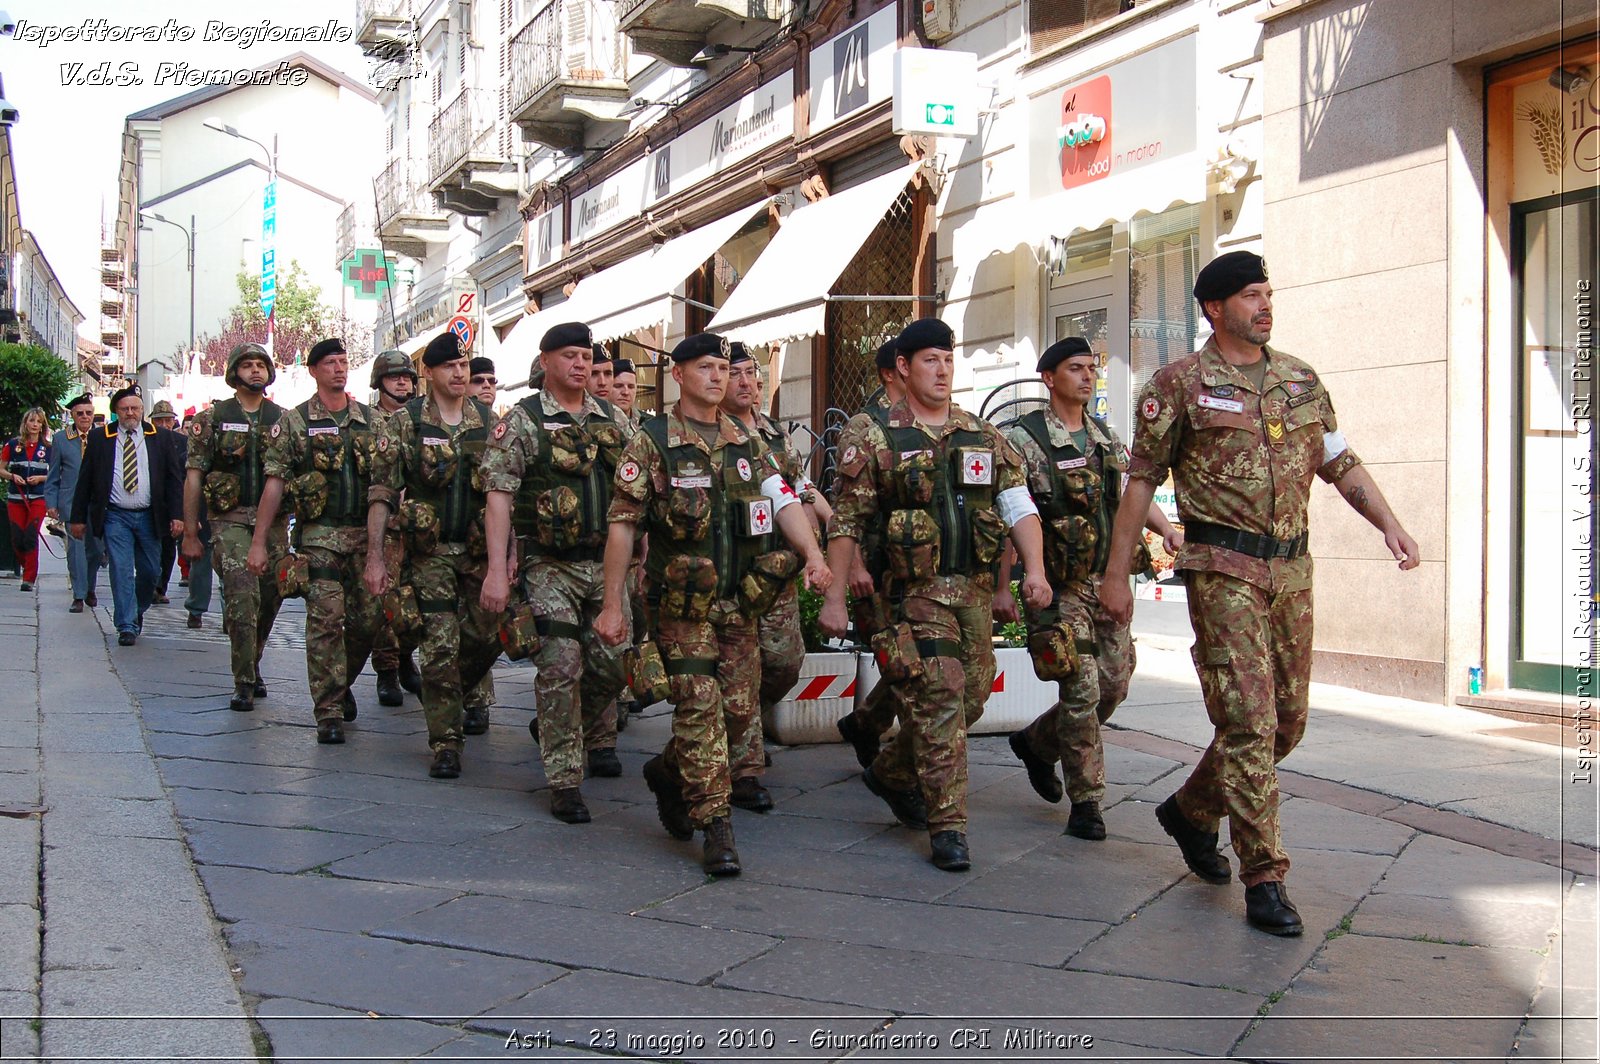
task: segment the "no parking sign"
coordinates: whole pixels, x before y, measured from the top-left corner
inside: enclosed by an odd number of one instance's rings
[[[456,335],[463,353],[470,352],[476,333],[475,326],[468,317],[458,314],[450,319],[447,325],[447,330]]]

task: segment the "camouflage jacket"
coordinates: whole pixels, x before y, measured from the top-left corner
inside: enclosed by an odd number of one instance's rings
[[[1094,575],[1103,574],[1108,551],[1111,525],[1115,518],[1120,482],[1109,488],[1103,483],[1107,478],[1121,477],[1128,467],[1128,451],[1114,431],[1105,422],[1085,414],[1083,420],[1089,452],[1079,452],[1072,433],[1051,406],[1041,411],[1050,446],[1068,458],[1052,460],[1020,420],[1007,428],[1007,438],[1022,453],[1029,490],[1039,505],[1046,538],[1057,534],[1046,500],[1062,501],[1059,491],[1062,470],[1075,465],[1065,475],[1078,476],[1087,472],[1095,486],[1089,497],[1094,500],[1086,524],[1068,522],[1069,526],[1087,529],[1089,542],[1074,542],[1072,546],[1094,560],[1088,564]],[[1058,581],[1057,573],[1051,572],[1052,583]],[[1047,563],[1052,554],[1047,551]]]
[[[298,406],[286,410],[283,417],[268,433],[268,444],[263,459],[264,472],[269,477],[278,477],[290,482],[314,470],[308,425]],[[341,431],[355,433],[357,437],[355,458],[358,476],[351,488],[359,487],[362,492],[356,507],[364,513],[366,505],[365,491],[376,432],[381,425],[382,415],[352,397],[347,397],[346,422]],[[363,550],[366,544],[365,521],[342,527],[313,520],[299,523],[297,529],[300,544],[348,552]],[[332,421],[334,416],[314,393],[307,402],[307,411],[312,422]],[[340,471],[324,473],[331,490],[337,491]]]
[[[282,417],[284,410],[269,399],[264,399],[255,415],[246,415],[243,421],[219,419],[219,408],[227,410],[237,403],[226,400],[200,411],[191,418],[185,430],[188,434],[186,467],[209,475],[220,468],[231,469],[248,465],[253,454],[256,463],[260,463],[266,449],[268,432]],[[255,478],[260,482],[244,486],[244,494],[249,495],[253,486],[253,497],[240,499],[239,505],[224,513],[217,513],[207,504],[202,503],[212,524],[253,526],[260,491],[266,477],[257,470],[244,470],[241,479]],[[242,453],[228,461],[220,451],[235,441],[244,441]],[[279,509],[278,522],[286,522],[290,508],[286,506]]]

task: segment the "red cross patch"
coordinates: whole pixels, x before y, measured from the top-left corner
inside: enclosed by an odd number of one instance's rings
[[[773,518],[771,501],[764,498],[749,501],[749,526],[752,535],[764,535],[771,531]]]
[[[504,437],[508,429],[507,424],[503,421],[497,424],[493,432],[493,438],[498,441]]]
[[[389,438],[386,436],[380,436],[377,441],[377,448],[379,452],[383,452],[387,450],[389,445]]]
[[[751,480],[752,474],[752,468],[748,459],[742,457],[737,460],[736,467],[737,471],[742,479],[747,482]]]
[[[1158,398],[1154,396],[1149,396],[1143,402],[1141,408],[1141,415],[1147,420],[1153,421],[1160,415],[1162,408],[1161,404]]]
[[[638,463],[632,460],[628,460],[618,467],[617,474],[620,479],[626,483],[633,483],[639,476],[641,471]]]
[[[960,454],[960,480],[963,485],[987,485],[993,482],[993,454],[986,450],[963,450]]]
[[[270,430],[269,433],[270,438],[277,439],[281,433],[281,422],[273,425]]]

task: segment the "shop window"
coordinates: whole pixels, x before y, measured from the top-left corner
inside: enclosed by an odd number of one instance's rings
[[[917,302],[911,299],[873,301],[853,300],[829,301],[826,311],[827,353],[821,406],[851,413],[860,410],[877,387],[875,360],[877,348],[919,315]],[[909,191],[902,192],[834,286],[833,293],[853,296],[866,294],[909,295],[914,292],[916,261],[914,195]]]
[[[1135,0],[1028,0],[1027,13],[1030,55],[1037,55],[1066,39],[1133,8]]]
[[[1170,362],[1195,350],[1202,318],[1191,293],[1199,266],[1199,206],[1179,207],[1156,216],[1134,220],[1129,226],[1129,349],[1130,395],[1136,398],[1153,375]]]

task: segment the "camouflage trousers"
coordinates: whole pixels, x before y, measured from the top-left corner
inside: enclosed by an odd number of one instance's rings
[[[258,668],[264,646],[281,605],[276,576],[279,565],[287,553],[286,525],[275,525],[268,542],[268,575],[259,578],[248,570],[247,558],[254,532],[254,526],[219,522],[212,526],[212,560],[214,572],[219,579],[223,602],[222,626],[230,641],[232,674],[236,685],[252,685],[259,681]]]
[[[367,555],[364,549],[343,551],[324,546],[304,546],[299,552],[306,556],[311,580],[306,595],[305,635],[307,675],[317,721],[342,719],[343,699],[354,679],[364,669],[381,613],[377,600],[368,593],[362,579]],[[364,538],[364,529],[354,529]]]
[[[758,689],[758,717],[755,726],[746,730],[746,740],[736,748],[730,743],[729,757],[731,779],[760,777],[765,769],[762,720],[797,684],[805,654],[804,641],[800,625],[797,587],[792,585],[779,595],[767,612],[759,618],[757,624],[761,671]]]
[[[540,751],[547,780],[552,788],[577,787],[584,777],[584,750],[616,745],[616,718],[613,704],[624,683],[621,646],[611,647],[598,637],[593,624],[601,611],[604,582],[600,561],[560,561],[524,555],[521,593],[540,620],[541,648],[533,660],[537,668],[535,685]]]
[[[859,697],[850,715],[854,720],[857,731],[875,736],[881,736],[893,725],[900,712],[901,705],[897,686],[879,682],[863,697]],[[876,610],[865,610],[857,617],[857,638],[864,646],[872,633],[864,630],[869,625],[863,614],[873,614]]]
[[[1200,830],[1215,831],[1223,815],[1228,818],[1231,842],[1240,862],[1240,880],[1246,886],[1285,879],[1290,863],[1279,834],[1279,792],[1275,767],[1299,742],[1306,727],[1313,633],[1311,586],[1269,592],[1231,576],[1207,571],[1185,572],[1190,615],[1196,637],[1192,653],[1215,736],[1176,797],[1180,812]]]
[[[923,654],[924,675],[896,686],[903,724],[893,740],[880,751],[871,771],[885,786],[902,791],[920,787],[928,808],[927,820],[930,834],[946,830],[966,831],[967,768],[966,730],[981,717],[995,678],[996,664],[991,640],[992,594],[974,583],[974,601],[955,607],[912,594],[905,598],[903,611]]]
[[[692,822],[699,828],[730,813],[730,751],[749,748],[748,730],[760,728],[757,695],[760,661],[756,622],[719,602],[708,621],[656,620],[656,639],[668,674],[673,706],[672,734],[662,755],[669,774],[680,783]]]
[[[477,685],[498,658],[501,649],[498,636],[500,618],[482,609],[479,598],[487,564],[462,553],[410,556],[404,582],[413,588],[423,620],[419,642],[422,700],[431,749],[461,749],[463,742],[463,715],[464,691]]]
[[[410,635],[402,639],[395,631],[393,626],[380,610],[378,622],[379,626],[374,636],[371,657],[373,669],[378,672],[399,670],[402,657],[415,651],[417,647],[417,635]],[[387,571],[397,580],[405,570],[406,553],[403,535],[390,530],[384,536],[384,552]]]
[[[1058,701],[1025,730],[1026,743],[1041,760],[1062,763],[1066,794],[1072,803],[1102,800],[1105,792],[1105,770],[1100,728],[1126,697],[1136,658],[1129,626],[1117,624],[1099,605],[1097,580],[1073,582],[1058,590],[1055,603],[1043,611],[1027,610],[1029,631],[1065,620],[1070,626],[1078,645],[1078,671],[1058,683]]]

